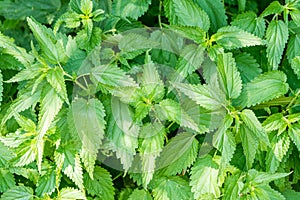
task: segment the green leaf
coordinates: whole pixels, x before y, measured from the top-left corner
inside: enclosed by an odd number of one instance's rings
[[[140,79],[142,86],[142,99],[144,104],[145,100],[149,102],[159,102],[164,96],[165,92],[164,85],[160,78],[158,71],[155,65],[152,61],[150,56],[146,54],[145,64],[143,69],[143,73]],[[149,108],[145,110],[149,111],[150,110],[149,103],[148,102],[145,106]]]
[[[169,143],[164,147],[158,160],[157,163],[156,169],[162,169],[162,173],[166,175],[175,175],[183,170],[184,170],[192,165],[196,159],[196,158],[198,154],[198,142],[195,138],[195,135],[191,133],[186,132],[178,135],[171,139]],[[178,152],[175,155],[174,152]]]
[[[255,196],[256,194],[256,198],[266,199],[279,200],[285,200],[284,196],[279,192],[273,189],[268,185],[260,185],[259,187],[258,185],[254,191]]]
[[[285,44],[287,43],[289,33],[288,32],[288,27],[283,21],[279,20],[272,20],[269,25],[266,32],[267,48],[267,57],[270,64],[274,70],[278,69],[278,65],[279,65],[285,48]]]
[[[225,115],[225,111],[223,110],[214,111],[214,112],[208,110],[198,105],[192,100],[185,96],[182,96],[180,101],[181,107],[188,116],[190,116],[191,120],[195,122],[198,126],[200,130],[200,133],[208,132],[213,130],[219,127]]]
[[[279,129],[284,126],[286,126],[286,120],[285,122],[284,117],[282,113],[276,113],[272,115],[267,118],[263,123],[264,124],[262,124],[266,132],[268,132],[268,133]]]
[[[194,101],[201,106],[209,110],[215,110],[221,108],[225,98],[222,97],[225,96],[221,94],[219,95],[214,93],[215,91],[211,89],[208,85],[195,85],[180,83],[173,83],[174,87],[178,89],[183,93]]]
[[[269,15],[276,14],[281,14],[279,13],[283,12],[284,8],[278,1],[274,1],[261,13],[260,17],[265,17]]]
[[[123,56],[126,53],[135,53],[139,54],[144,51],[153,48],[155,48],[158,44],[156,41],[150,40],[142,34],[143,34],[143,32],[139,33],[133,33],[135,32],[124,35],[118,37],[120,37],[119,41],[118,46],[121,51],[121,55],[123,52]]]
[[[288,133],[289,136],[292,140],[296,146],[299,152],[300,152],[300,124],[296,123],[298,124],[294,124],[289,128]]]
[[[85,200],[86,198],[83,192],[77,189],[71,188],[67,187],[69,188],[62,188],[59,193],[59,196],[56,198],[59,200],[74,200],[81,199]]]
[[[242,124],[241,126],[240,124],[240,136],[242,143],[244,154],[246,158],[246,165],[247,169],[251,169],[253,164],[258,147],[258,145],[259,137],[258,139],[254,133],[246,126]]]
[[[104,107],[101,102],[97,99],[92,98],[87,100],[80,98],[72,102],[72,106],[70,111],[68,115],[68,121],[69,129],[74,133],[78,134],[82,142],[83,147],[83,151],[86,154],[81,154],[83,159],[87,156],[91,156],[91,160],[82,159],[85,167],[90,175],[94,174],[93,173],[93,168],[98,151],[102,143],[103,137],[104,139],[105,131],[104,133],[106,123],[104,119],[105,115]]]
[[[249,109],[244,109],[241,113],[241,118],[245,124],[252,132],[256,137],[260,139],[260,142],[264,143],[265,145],[269,145],[270,143],[267,135],[264,129],[261,124],[258,120],[253,111]]]
[[[178,72],[181,79],[185,78],[189,75],[193,73],[195,70],[199,69],[201,65],[204,60],[204,49],[203,47],[199,45],[199,46],[192,44],[187,46],[182,50],[182,51],[178,60],[177,65],[177,72]]]
[[[76,28],[80,26],[81,22],[80,15],[77,13],[70,11],[69,11],[60,16],[58,20],[57,20],[53,29],[54,32],[56,33],[63,22],[65,22],[65,26],[68,28]]]
[[[238,8],[239,12],[244,12],[245,10],[246,4],[246,0],[238,0]]]
[[[232,116],[227,114],[224,118],[222,122],[222,124],[214,134],[212,143],[215,148],[222,152],[222,150],[224,143],[224,137],[226,137],[225,134],[228,129],[232,124],[233,123],[233,119]]]
[[[61,98],[56,92],[53,88],[45,88],[46,92],[47,92],[41,103],[41,107],[39,115],[39,120],[37,128],[38,134],[38,138],[37,143],[40,145],[37,145],[37,153],[38,153],[37,157],[37,161],[39,170],[41,169],[41,164],[43,155],[44,143],[43,139],[51,124],[55,117],[61,109],[63,102]]]
[[[225,26],[227,27],[220,28],[215,34],[211,36],[211,41],[214,41],[219,45],[227,49],[233,49],[238,48],[251,46],[262,45],[263,43],[262,39],[237,27],[233,26]]]
[[[300,56],[296,56],[296,57],[292,59],[291,64],[292,69],[293,69],[295,74],[297,75],[298,79],[300,79]]]
[[[230,115],[226,115],[222,124],[220,128],[214,133],[212,142],[214,147],[218,149],[222,154],[221,160],[220,167],[224,168],[228,165],[232,158],[236,148],[236,144],[235,139],[233,135],[228,129],[232,124],[233,123],[233,119]]]
[[[208,31],[210,24],[209,18],[207,14],[196,4],[191,0],[167,0],[163,2],[166,9],[166,15],[172,25],[194,26],[199,27],[205,31],[206,32]]]
[[[37,155],[37,141],[36,139],[32,139],[30,142],[31,137],[27,137],[27,140],[18,147],[16,151],[17,155],[17,156],[14,160],[15,166],[23,166],[27,165],[35,160]]]
[[[189,26],[171,25],[164,25],[166,26],[180,35],[185,38],[192,40],[197,43],[199,44],[203,44],[201,43],[205,42],[206,34],[204,30],[198,27]]]
[[[6,200],[31,200],[35,199],[32,197],[34,197],[32,188],[24,186],[16,186],[6,191],[1,197],[1,199]]]
[[[9,166],[9,161],[14,158],[15,155],[13,154],[12,150],[7,147],[5,147],[9,145],[5,144],[6,146],[1,142],[0,143],[0,168],[5,168]],[[0,140],[2,141],[3,139],[1,138]]]
[[[266,28],[266,24],[264,18],[262,17],[257,17],[257,15],[253,12],[249,11],[244,13],[243,13],[236,16],[236,17],[231,23],[231,25],[238,27],[243,30],[251,33],[259,37],[263,37],[265,33]]]
[[[64,73],[62,69],[58,67],[54,67],[56,68],[51,68],[51,69],[47,71],[47,77],[46,75],[47,80],[51,86],[55,89],[56,93],[60,95],[60,96],[64,101],[68,102],[67,93],[64,77]]]
[[[3,98],[2,99],[3,95],[3,78],[1,70],[0,71],[0,105],[1,107],[1,103]]]
[[[241,76],[242,82],[245,83],[249,82],[259,75],[260,75],[262,71],[258,64],[257,63],[256,59],[251,55],[247,53],[243,52],[235,56],[236,65]]]
[[[144,190],[135,189],[131,194],[128,199],[129,200],[138,200],[136,199],[143,200],[151,200],[153,199],[149,193],[148,191]]]
[[[50,2],[47,2],[43,0],[30,1],[22,0],[17,0],[15,1],[1,1],[0,4],[0,11],[1,15],[5,17],[7,19],[13,20],[20,21],[24,20],[27,16],[31,16],[37,19],[42,23],[44,23],[51,24],[54,19],[56,15],[59,15],[58,11],[61,9],[62,3],[60,0],[54,0]]]
[[[199,7],[200,7],[206,12],[209,17],[211,24],[211,28],[212,32],[215,32],[220,28],[227,25],[227,17],[225,13],[225,7],[222,1],[218,0],[214,1],[206,0],[195,0],[195,1]]]
[[[94,27],[91,19],[88,19],[84,24],[85,28],[78,32],[75,39],[76,39],[76,43],[78,44],[79,48],[85,49],[86,51],[90,52],[96,48],[101,42],[101,36],[102,32],[100,28],[98,27]]]
[[[240,177],[240,175],[239,173],[231,176],[228,176],[225,181],[224,190],[224,200],[228,200],[237,199],[239,198],[240,192],[244,186],[244,184]]]
[[[285,132],[280,135],[274,134],[270,137],[272,137],[271,142],[271,149],[267,152],[266,159],[266,167],[268,171],[274,173],[278,168],[281,161],[282,163],[282,160],[287,153],[289,149],[290,145],[290,139],[287,133]]]
[[[15,75],[13,77],[6,81],[8,83],[15,82],[19,82],[36,78],[37,76],[41,76],[42,74],[43,66],[42,66],[39,64],[34,64],[36,65],[32,65],[30,68],[26,68],[22,70]]]
[[[98,196],[103,199],[112,200],[114,199],[114,193],[115,195],[112,179],[110,173],[106,170],[98,166],[96,166],[93,175],[94,179],[90,179],[92,178],[87,174],[84,174],[84,184],[86,188],[88,194],[92,195],[93,196]]]
[[[36,21],[30,18],[27,18],[27,21],[30,28],[39,44],[41,49],[42,49],[44,57],[50,62],[56,64],[54,63],[59,63],[64,61],[66,58],[66,56],[63,45],[61,40],[57,40],[56,37],[51,29],[48,29],[44,26],[40,24]]]
[[[173,100],[169,99],[163,99],[159,104],[155,105],[155,109],[158,117],[162,120],[167,120],[175,122],[179,124],[180,124],[180,126],[188,128],[200,133],[204,132],[207,130],[200,129],[196,123],[181,107],[181,105],[177,102]]]
[[[208,155],[199,158],[193,166],[191,170],[190,185],[192,187],[192,191],[194,194],[194,198],[197,199],[201,199],[202,195],[212,194],[214,198],[219,198],[221,193],[218,184],[218,180],[219,166],[213,158],[208,154]]]
[[[133,190],[134,189],[132,189],[128,187],[126,188],[121,190],[121,191],[118,196],[118,199],[121,200],[128,200],[128,199],[131,194]]]
[[[40,176],[37,170],[38,169],[23,168],[22,166],[21,168],[17,167],[18,168],[10,168],[10,172],[16,175],[19,175],[35,183],[36,183],[39,176]]]
[[[88,147],[82,146],[80,153],[80,157],[82,161],[87,172],[89,173],[90,177],[94,178],[93,177],[93,173],[96,159],[97,159],[97,153],[92,152],[88,150]]]
[[[263,185],[265,185],[275,180],[288,176],[291,173],[273,173],[263,172],[259,172],[254,169],[252,169],[248,171],[247,177],[247,181],[251,181],[254,186]]]
[[[131,166],[133,161],[134,156],[136,153],[136,149],[138,146],[138,139],[139,127],[132,119],[130,110],[128,105],[121,102],[119,99],[112,97],[110,107],[111,111],[107,113],[109,113],[108,126],[106,130],[106,134],[109,144],[109,148],[116,153],[117,158],[119,158],[123,166],[123,169],[127,172]]]
[[[64,144],[64,147],[59,147],[62,149],[59,149],[59,154],[61,157],[63,163],[62,170],[66,176],[67,175],[80,189],[84,188],[83,183],[83,175],[82,168],[79,155],[76,152],[76,150],[73,143],[69,142],[70,143]]]
[[[141,129],[139,134],[139,138],[143,139],[141,144],[139,148],[141,160],[142,162],[142,179],[143,187],[147,189],[147,186],[151,180],[155,171],[156,161],[157,158],[160,154],[163,148],[164,142],[164,136],[165,132],[164,128],[161,124],[157,123],[156,123],[151,124],[149,123],[144,125]]]
[[[69,6],[71,10],[79,14],[83,13],[81,11],[81,0],[70,0]]]
[[[80,8],[83,14],[88,15],[92,12],[93,8],[93,2],[90,0],[81,0],[81,4]]]
[[[288,190],[283,191],[283,194],[286,199],[286,200],[290,200],[299,199],[300,197],[300,192],[295,192],[297,191],[286,189]]]
[[[37,90],[33,95],[30,87],[27,89],[22,91],[22,92],[14,101],[10,106],[6,113],[2,119],[1,126],[3,126],[7,120],[9,120],[14,114],[15,113],[19,113],[29,108],[34,105],[39,101],[41,94],[41,90]]]
[[[242,83],[240,75],[236,67],[235,61],[231,53],[225,53],[227,54],[222,54],[218,55],[218,61],[217,66],[220,83],[220,86],[223,91],[229,99],[234,99],[238,97],[240,95],[242,87]]]
[[[235,138],[232,132],[228,131],[226,131],[223,136],[223,141],[222,152],[222,156],[220,166],[221,168],[225,168],[228,165],[232,158],[236,148],[236,145]]]
[[[248,107],[261,103],[277,98],[283,95],[287,92],[289,87],[287,83],[286,82],[287,78],[285,74],[283,72],[279,71],[272,71],[260,75],[247,84],[245,88],[246,89],[247,101],[247,105]],[[267,85],[268,87],[265,86]]]
[[[117,1],[113,1],[112,8],[112,14],[125,18],[129,17],[134,19],[138,19],[141,16],[147,11],[150,4],[151,4],[151,0],[115,0]]]
[[[55,191],[56,185],[56,175],[54,170],[51,170],[51,171],[40,177],[40,179],[38,181],[37,186],[35,191],[37,195],[41,197],[45,195],[45,194],[50,195]]]
[[[294,35],[291,35],[289,39],[289,42],[287,46],[286,54],[289,61],[291,63],[293,58],[297,57],[295,56],[300,56],[300,35],[298,34]]]
[[[0,64],[0,69],[6,70],[7,69],[21,70],[23,67],[23,65],[20,65],[20,63],[16,58],[11,55],[5,53],[6,50],[2,49],[2,55],[0,56],[2,61]]]
[[[95,79],[94,83],[99,83],[110,86],[116,87],[133,86],[137,86],[137,85],[133,79],[125,73],[125,72],[115,65],[111,64],[113,65],[102,65],[92,69],[91,74],[93,79],[94,78]]]
[[[178,176],[173,176],[169,177],[160,177],[155,180],[155,186],[153,189],[153,195],[155,200],[170,200],[179,199],[192,200],[192,194],[190,186],[189,186],[187,181],[182,178]]]
[[[141,83],[144,85],[156,83],[162,85],[163,83],[160,78],[160,76],[156,67],[152,60],[151,61],[151,56],[147,54],[145,60],[144,68],[143,69],[143,73],[141,79]]]
[[[5,192],[9,189],[14,187],[15,185],[16,187],[16,183],[13,175],[7,170],[0,168],[0,192],[3,193]]]
[[[21,63],[25,66],[28,67],[30,66],[34,59],[32,55],[28,54],[24,48],[18,47],[14,44],[14,40],[4,35],[0,32],[0,47],[4,49],[5,49],[5,53],[13,56]]]
[[[163,99],[157,106],[156,104],[158,115],[159,113],[160,118],[164,119],[165,120],[173,121],[179,124],[180,124],[181,120],[181,109],[180,104],[173,100],[169,99]]]
[[[290,12],[289,12],[293,20],[298,27],[300,24],[300,11],[298,10],[294,10]]]

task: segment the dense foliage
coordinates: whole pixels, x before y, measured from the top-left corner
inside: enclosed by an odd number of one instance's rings
[[[56,0],[0,0],[0,124],[0,195],[2,200],[59,199],[128,199],[133,200],[226,199],[300,199],[300,49],[300,0],[263,1],[255,0]]]

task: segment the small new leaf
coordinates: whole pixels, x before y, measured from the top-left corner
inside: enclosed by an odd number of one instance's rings
[[[62,45],[62,41],[58,40],[51,29],[48,29],[44,26],[38,23],[37,21],[27,17],[27,21],[30,28],[39,44],[41,49],[42,49],[44,56],[48,61],[55,64],[56,63],[61,63],[59,62],[65,61],[66,57],[63,46]]]
[[[284,9],[284,8],[278,1],[274,1],[261,13],[260,17],[265,17],[269,15],[276,14],[280,14]]]

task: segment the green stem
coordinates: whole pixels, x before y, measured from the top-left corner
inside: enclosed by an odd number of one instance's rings
[[[300,94],[300,90],[299,90],[294,97],[290,102],[287,107],[286,110],[288,110],[294,103]]]
[[[161,18],[162,4],[162,0],[160,0],[159,3],[159,8],[158,21],[160,28],[161,30],[162,28]]]
[[[124,173],[122,172],[120,173],[111,180],[114,181],[118,178]]]
[[[276,106],[280,106],[287,105],[291,102],[294,97],[281,97],[276,99],[263,103],[262,103],[258,105],[251,107],[253,109],[262,109],[266,107]]]

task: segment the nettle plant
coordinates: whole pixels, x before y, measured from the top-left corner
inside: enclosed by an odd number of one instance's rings
[[[300,173],[300,96],[300,0],[277,1],[233,0],[114,0],[93,1],[87,0],[55,1],[47,3],[43,1],[8,0],[0,2],[0,11],[2,27],[0,34],[1,84],[0,191],[1,199],[153,199],[161,200],[196,199],[300,199],[299,187]]]

